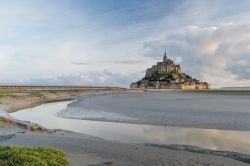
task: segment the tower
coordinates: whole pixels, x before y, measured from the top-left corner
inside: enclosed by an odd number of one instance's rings
[[[166,47],[165,50],[163,61],[165,61],[167,59],[166,52]]]

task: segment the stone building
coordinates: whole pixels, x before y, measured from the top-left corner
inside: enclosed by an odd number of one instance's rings
[[[210,89],[210,85],[206,82],[201,82],[198,80],[184,73],[182,73],[180,65],[176,65],[172,60],[167,58],[166,51],[165,49],[164,57],[162,62],[158,62],[150,68],[149,67],[146,71],[145,77],[138,81],[130,84],[131,89],[132,88],[139,88],[160,89]]]
[[[157,62],[157,64],[152,66],[152,67],[147,69],[146,72],[146,77],[151,77],[153,74],[158,73],[165,73],[165,74],[173,72],[178,74],[181,73],[181,69],[180,65],[176,65],[172,60],[167,58],[166,51],[165,49],[164,58],[163,56],[163,61],[161,62]]]

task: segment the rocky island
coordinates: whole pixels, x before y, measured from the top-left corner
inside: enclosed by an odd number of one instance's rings
[[[182,73],[180,65],[176,65],[173,61],[173,60],[167,58],[166,51],[165,49],[164,57],[162,62],[157,62],[157,64],[152,66],[152,67],[147,69],[145,77],[138,81],[130,84],[130,88],[140,88],[159,89],[209,89],[210,85],[206,82],[202,82],[184,73]]]

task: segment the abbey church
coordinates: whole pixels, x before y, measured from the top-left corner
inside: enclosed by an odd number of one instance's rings
[[[142,88],[161,89],[209,89],[210,85],[206,82],[202,82],[182,72],[180,65],[176,65],[173,60],[167,58],[166,51],[165,49],[164,57],[162,62],[158,62],[150,68],[149,67],[146,71],[145,77],[138,81],[133,83],[131,83],[130,87],[133,88]]]
[[[152,67],[147,69],[146,73],[146,77],[150,77],[155,73],[170,73],[172,72],[180,74],[181,72],[181,70],[180,65],[175,65],[173,61],[172,60],[167,58],[166,51],[165,49],[165,51],[163,61],[164,62],[157,62],[157,64],[152,66]]]

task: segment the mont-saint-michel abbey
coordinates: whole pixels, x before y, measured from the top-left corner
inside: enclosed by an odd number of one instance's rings
[[[145,77],[138,81],[133,83],[131,83],[130,87],[133,88],[141,88],[160,89],[209,89],[210,85],[206,82],[202,82],[184,73],[182,73],[180,65],[176,65],[173,61],[173,60],[167,58],[166,51],[165,49],[164,57],[162,62],[157,62],[157,64],[152,66],[152,67],[147,69]]]

